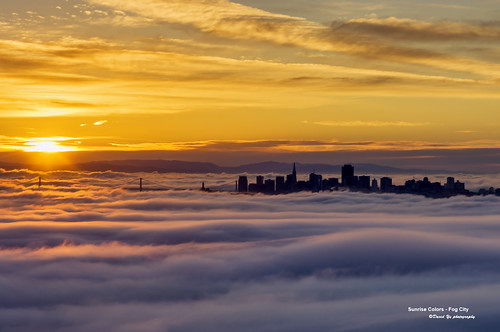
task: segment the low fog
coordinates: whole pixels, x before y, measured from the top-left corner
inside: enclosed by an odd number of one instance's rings
[[[203,181],[212,188],[227,186],[234,181],[233,176],[191,175],[185,180],[179,175],[56,172],[0,171],[0,331],[288,331],[498,331],[500,299],[500,196],[482,196],[433,199],[411,195],[351,193],[347,192],[300,193],[270,196],[198,191],[196,186]],[[427,312],[408,312],[408,307],[445,307],[468,307],[475,320],[432,320]],[[144,192],[137,191],[139,178],[144,177]],[[474,183],[485,183],[488,179],[477,177]],[[42,178],[42,186],[38,189],[38,176]]]

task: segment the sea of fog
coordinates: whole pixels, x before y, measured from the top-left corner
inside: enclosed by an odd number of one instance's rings
[[[446,199],[432,199],[414,195],[368,194],[345,192],[301,193],[269,196],[200,191],[201,182],[214,189],[234,188],[235,175],[144,174],[55,172],[39,173],[25,171],[0,171],[0,331],[166,331],[171,332],[270,331],[500,331],[500,196],[453,197]],[[471,189],[500,185],[500,176],[454,175]],[[433,181],[443,181],[444,176],[428,176]],[[144,192],[137,191],[142,176]]]

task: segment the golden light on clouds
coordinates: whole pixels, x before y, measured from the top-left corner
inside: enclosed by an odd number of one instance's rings
[[[23,150],[27,152],[49,152],[47,153],[62,152],[75,151],[76,149],[75,147],[62,145],[62,143],[71,139],[67,138],[38,138],[34,140],[26,142],[24,144]]]
[[[312,122],[310,124],[318,125],[334,127],[418,127],[423,126],[430,125],[430,123],[405,122],[401,121],[397,122],[370,121],[319,121],[317,122]],[[311,122],[306,121],[303,122],[307,124]]]
[[[28,147],[23,148],[27,152],[50,152],[48,153],[57,152],[64,152],[72,150],[70,148],[61,146],[59,143],[50,141],[40,141],[38,142],[28,142],[24,144]]]
[[[493,14],[500,6],[481,0],[473,7],[462,1],[451,8],[446,1],[418,4],[405,0],[391,6],[342,2],[333,7],[329,1],[318,0],[314,7],[304,0],[295,0],[290,4],[249,0],[238,2],[225,0],[207,1],[114,0],[56,1],[53,7],[29,0],[20,4],[0,4],[0,87],[1,149],[16,148],[23,151],[124,150],[150,149],[169,150],[192,150],[186,142],[295,141],[347,141],[400,142],[401,149],[427,142],[453,147],[473,142],[498,140],[500,89],[500,27]],[[56,140],[38,141],[35,137],[59,137],[79,137],[81,144]]]

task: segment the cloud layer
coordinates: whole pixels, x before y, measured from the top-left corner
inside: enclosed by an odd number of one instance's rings
[[[500,74],[498,41],[500,28],[495,12],[499,5],[487,0],[477,0],[473,8],[466,2],[451,5],[444,0],[415,4],[405,1],[386,0],[382,3],[369,0],[344,2],[293,0],[281,3],[258,0],[233,1],[93,0],[55,0],[47,4],[32,0],[0,3],[0,107],[1,127],[0,150],[22,149],[22,141],[35,138],[62,137],[75,138],[71,149],[90,151],[153,149],[163,150],[190,149],[184,142],[268,141],[372,142],[381,149],[392,151],[383,142],[399,142],[399,149],[430,144],[481,148],[493,141],[498,147],[498,89]],[[302,146],[287,146],[287,150],[308,149]]]
[[[498,324],[496,309],[500,303],[497,297],[500,256],[499,198],[494,196],[435,200],[417,196],[346,193],[305,193],[273,196],[208,193],[192,190],[142,191],[123,189],[137,187],[137,175],[121,173],[76,173],[72,172],[34,173],[27,171],[2,171],[0,187],[1,214],[0,249],[1,288],[0,307],[1,330],[32,331],[199,331],[394,331],[404,328],[410,331],[443,331],[470,330],[493,331]],[[432,321],[423,313],[408,313],[407,306],[467,306],[477,318],[473,321]],[[152,190],[180,186],[181,177],[141,174]],[[208,183],[223,185],[229,177],[205,177]],[[38,189],[35,182],[40,174],[44,184]],[[193,175],[193,183],[204,177]]]

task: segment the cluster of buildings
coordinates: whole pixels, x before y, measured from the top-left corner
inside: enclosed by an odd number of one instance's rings
[[[344,165],[341,170],[341,178],[323,178],[321,174],[309,173],[309,180],[297,180],[296,166],[294,162],[292,173],[285,176],[278,176],[274,179],[266,179],[262,176],[256,176],[256,183],[249,183],[247,176],[240,176],[236,184],[236,190],[241,193],[249,192],[254,193],[279,194],[289,193],[301,191],[308,191],[317,192],[322,191],[345,190],[367,192],[376,192],[407,193],[424,195],[430,197],[448,197],[460,194],[465,195],[473,195],[473,193],[465,189],[465,184],[459,181],[455,181],[454,177],[448,177],[446,182],[443,186],[440,182],[431,182],[426,176],[421,180],[407,180],[404,185],[393,185],[391,177],[383,177],[378,180],[366,175],[359,176],[355,175],[353,165]],[[500,189],[498,193],[500,196]]]

